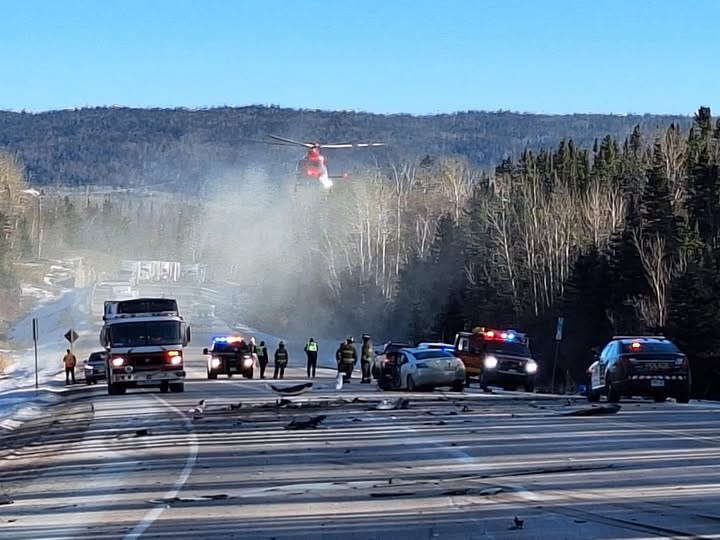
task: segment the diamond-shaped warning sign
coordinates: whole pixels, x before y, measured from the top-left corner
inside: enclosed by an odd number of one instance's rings
[[[71,344],[75,342],[79,337],[79,335],[72,329],[70,329],[64,336],[66,340],[70,342]]]

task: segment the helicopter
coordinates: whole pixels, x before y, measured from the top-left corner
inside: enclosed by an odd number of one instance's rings
[[[319,182],[325,189],[329,189],[333,187],[333,180],[349,177],[347,173],[340,175],[330,175],[326,163],[326,157],[320,152],[321,148],[326,149],[346,149],[379,147],[384,146],[384,143],[351,143],[353,142],[327,144],[316,142],[303,142],[273,135],[267,135],[272,140],[258,141],[268,144],[272,144],[282,146],[300,146],[308,149],[306,156],[297,163],[296,174],[296,178],[299,183],[310,180]]]

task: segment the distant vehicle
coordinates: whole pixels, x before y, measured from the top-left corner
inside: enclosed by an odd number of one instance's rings
[[[87,360],[83,363],[84,377],[87,385],[98,383],[96,382],[106,380],[106,355],[105,351],[100,351],[91,353]]]
[[[412,344],[404,342],[395,342],[391,341],[374,347],[375,356],[371,370],[372,375],[375,379],[379,379],[385,365],[386,364],[395,360],[400,350],[404,348],[413,348]]]
[[[222,336],[214,338],[211,348],[205,348],[202,353],[206,356],[207,368],[207,375],[208,379],[217,379],[219,374],[227,375],[229,379],[236,374],[249,379],[253,378],[256,361],[256,356],[250,352],[249,345],[242,337],[236,336]]]
[[[326,158],[320,151],[321,148],[334,149],[370,148],[384,146],[384,143],[339,143],[327,144],[316,142],[303,142],[273,135],[268,135],[271,140],[263,141],[257,141],[263,143],[284,146],[299,146],[307,149],[308,151],[304,159],[300,160],[297,165],[296,172],[296,179],[298,182],[309,181],[317,182],[325,188],[330,189],[333,185],[333,179],[346,178],[347,174],[333,176],[329,175],[326,163]]]
[[[91,294],[91,305],[92,313],[96,315],[103,315],[105,302],[109,300],[126,300],[138,297],[138,292],[130,281],[103,281],[95,284]]]
[[[402,348],[387,362],[383,366],[378,382],[379,386],[384,390],[401,389],[412,391],[442,387],[451,387],[452,390],[461,392],[464,388],[465,382],[465,367],[462,361],[450,352],[438,349],[424,348]]]
[[[108,391],[109,395],[124,394],[127,388],[149,386],[159,387],[163,393],[170,391],[183,393],[186,374],[184,367],[183,349],[191,342],[190,328],[180,315],[177,300],[169,298],[141,298],[129,300],[105,302],[104,325],[100,334],[100,341],[107,354],[107,369]]]
[[[615,336],[602,350],[588,370],[588,385],[587,396],[589,401],[598,402],[602,394],[606,394],[608,402],[619,402],[623,396],[634,396],[651,397],[657,402],[663,402],[669,397],[675,398],[678,403],[688,403],[690,398],[691,376],[687,357],[678,348],[674,343],[663,336]]]
[[[461,332],[456,335],[455,342],[455,354],[465,362],[468,385],[471,378],[476,378],[483,389],[488,389],[490,385],[497,385],[506,390],[516,390],[521,386],[528,392],[534,392],[535,382],[538,366],[532,357],[529,347],[529,341],[527,335],[510,329],[503,330],[480,327],[475,327],[472,332]]]
[[[205,327],[212,326],[216,319],[215,305],[211,304],[196,304],[191,308],[190,319],[194,327]]]

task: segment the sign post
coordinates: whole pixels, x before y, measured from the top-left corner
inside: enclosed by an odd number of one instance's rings
[[[553,363],[552,376],[551,389],[551,393],[555,393],[555,385],[556,371],[559,353],[559,348],[563,335],[564,317],[558,317],[557,322],[555,340],[556,343]]]
[[[79,335],[72,329],[70,329],[64,336],[66,340],[70,343],[71,350],[72,350],[74,342],[79,338]]]
[[[39,386],[38,371],[38,341],[39,335],[38,322],[38,318],[32,318],[32,329],[34,345],[34,354],[35,376],[35,391],[37,396]]]

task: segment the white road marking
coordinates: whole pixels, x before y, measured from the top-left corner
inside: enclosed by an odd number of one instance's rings
[[[187,481],[191,474],[197,458],[199,447],[197,436],[193,430],[191,419],[185,414],[177,408],[169,403],[163,398],[153,395],[153,397],[175,413],[180,417],[188,430],[189,451],[183,469],[170,490],[164,494],[163,498],[170,499],[177,497],[184,485]],[[143,518],[124,538],[124,540],[138,540],[150,526],[158,519],[165,509],[165,506],[154,508],[148,511]]]

